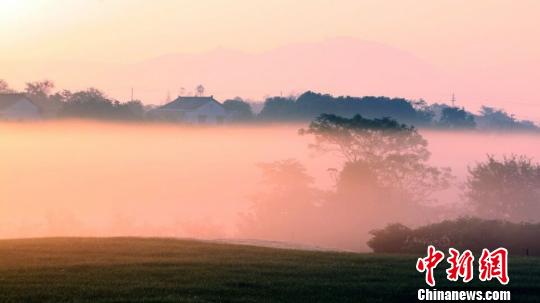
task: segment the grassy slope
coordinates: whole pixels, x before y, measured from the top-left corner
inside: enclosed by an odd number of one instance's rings
[[[103,239],[54,239],[8,240],[0,241],[0,302],[311,302],[415,302],[417,288],[425,288],[422,275],[414,271],[415,257],[299,251],[264,248],[236,245],[216,244],[194,241],[161,239],[111,238]],[[510,260],[510,284],[506,289],[512,290],[512,301],[540,302],[540,259],[526,258]],[[498,282],[478,283],[475,277],[475,282],[466,286],[476,289],[499,289]],[[446,264],[441,263],[442,268],[438,268],[438,289],[449,288],[443,276]]]

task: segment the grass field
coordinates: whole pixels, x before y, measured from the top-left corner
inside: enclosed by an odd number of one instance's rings
[[[398,256],[289,250],[213,243],[186,240],[121,238],[55,238],[51,239],[6,240],[0,241],[0,302],[222,302],[415,302],[418,288],[425,288],[423,276],[414,269],[416,258],[412,256]],[[512,291],[512,302],[540,302],[540,258],[512,258],[509,264],[511,281],[507,287],[500,287],[497,282],[479,283],[477,279],[466,285],[466,289],[494,290],[504,288]],[[463,286],[462,282],[451,284],[444,279],[444,263],[437,271],[437,289],[456,289]]]

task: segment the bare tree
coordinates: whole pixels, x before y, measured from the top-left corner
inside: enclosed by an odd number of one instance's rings
[[[46,98],[51,94],[52,90],[55,86],[53,82],[48,80],[43,80],[45,81],[28,82],[27,81],[25,90],[28,95],[39,98]]]
[[[0,93],[12,93],[15,91],[10,88],[8,83],[4,80],[0,79]]]

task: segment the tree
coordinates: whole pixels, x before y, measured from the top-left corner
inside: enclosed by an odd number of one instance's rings
[[[432,109],[427,103],[424,99],[420,99],[416,101],[411,101],[411,103],[417,114],[418,119],[417,117],[418,122],[422,122],[419,124],[431,124],[435,115],[435,114]]]
[[[507,130],[538,130],[538,128],[533,122],[529,121],[523,121],[517,120],[514,116],[509,114],[503,110],[490,107],[486,106],[482,106],[480,111],[480,115],[478,118],[478,126],[490,129]]]
[[[342,96],[336,97],[329,94],[322,94],[310,91],[308,91],[298,96],[282,97],[275,97],[267,98],[259,117],[268,120],[311,120],[322,114],[333,114],[348,117],[358,114],[368,118],[372,118],[391,117],[400,121],[418,125],[425,125],[430,123],[434,114],[426,104],[422,101],[415,102],[401,98],[395,98],[367,96],[363,97]]]
[[[378,192],[380,189],[377,180],[377,174],[367,162],[358,161],[356,162],[346,162],[342,170],[338,173],[336,181],[336,192],[342,196],[356,196],[361,195],[364,200],[368,199]]]
[[[412,230],[404,225],[397,223],[390,224],[383,229],[374,230],[370,231],[370,235],[372,235],[372,238],[368,240],[367,244],[374,252],[383,253],[401,253],[406,252],[407,244],[412,235]]]
[[[139,100],[132,100],[125,103],[121,103],[119,106],[122,110],[121,118],[128,119],[136,120],[140,120],[144,118],[145,112],[144,104]]]
[[[203,96],[205,91],[205,89],[203,85],[198,85],[196,88],[196,89],[198,96]]]
[[[496,109],[492,107],[482,106],[480,112],[482,117],[487,119],[491,127],[498,128],[511,128],[517,123],[513,115],[508,115],[505,111]]]
[[[391,118],[373,119],[367,119],[357,115],[350,119],[324,113],[311,123],[308,129],[301,130],[300,134],[309,134],[315,136],[315,143],[310,146],[322,152],[335,152],[339,155],[348,163],[363,162],[376,176],[379,184],[390,189],[395,189],[418,202],[426,202],[433,192],[448,187],[450,176],[450,169],[434,167],[428,164],[430,153],[427,149],[427,142],[417,131],[414,127],[401,124]]]
[[[30,96],[36,98],[47,98],[51,93],[55,86],[53,82],[48,80],[43,80],[45,81],[27,82],[26,85],[25,92]]]
[[[72,94],[72,92],[68,90],[62,90],[50,95],[49,96],[49,100],[53,101],[51,102],[62,104],[66,102],[71,98]]]
[[[0,93],[6,94],[7,93],[12,93],[15,91],[10,88],[8,83],[5,81],[1,79],[0,80]]]
[[[513,155],[503,157],[501,161],[496,159],[489,154],[487,161],[479,163],[469,169],[469,175],[466,184],[466,196],[473,207],[476,214],[490,218],[503,219],[517,221],[536,221],[540,220],[540,163],[533,163],[531,159],[525,156],[519,156]]]
[[[308,175],[304,166],[294,159],[259,164],[262,174],[262,186],[260,191],[253,195],[252,199],[251,212],[244,215],[239,227],[242,236],[253,238],[260,238],[283,241],[304,242],[310,242],[308,238],[314,235],[314,230],[318,230],[321,221],[317,215],[317,203],[321,193],[313,187],[313,178]]]
[[[529,223],[516,223],[500,220],[488,220],[472,217],[464,217],[425,225],[412,229],[400,224],[390,224],[385,228],[371,231],[372,238],[368,242],[369,247],[376,253],[394,253],[421,254],[425,252],[428,245],[434,245],[441,250],[446,250],[451,247],[461,251],[469,249],[476,254],[480,253],[485,248],[492,250],[501,247],[505,247],[515,255],[540,255],[540,243],[537,239],[540,231],[540,223],[533,224]]]
[[[233,114],[235,120],[240,121],[248,121],[253,119],[254,115],[252,110],[250,104],[242,100],[242,99],[238,97],[234,99],[226,100],[223,104],[224,108],[228,111]]]
[[[134,100],[123,103],[109,98],[102,92],[94,88],[90,88],[86,90],[73,93],[66,91],[51,96],[65,101],[60,116],[67,117],[101,119],[139,120],[143,119],[145,111],[144,106],[140,100]]]
[[[476,127],[476,123],[473,115],[469,113],[462,109],[455,107],[447,107],[442,110],[442,115],[439,124],[444,127],[457,129],[474,128]]]
[[[70,95],[64,106],[61,114],[66,117],[93,118],[112,118],[114,115],[114,106],[112,101],[107,98],[102,92],[94,88],[90,88],[85,91],[76,92]]]
[[[294,119],[295,115],[295,104],[293,98],[285,97],[273,97],[265,99],[264,106],[258,116],[261,120],[290,120]]]
[[[65,94],[69,94],[69,91],[65,91],[52,94],[52,90],[53,90],[55,86],[53,82],[48,80],[43,81],[29,82],[26,83],[25,92],[30,98],[41,110],[44,115],[50,117],[55,117],[59,114],[62,109]]]

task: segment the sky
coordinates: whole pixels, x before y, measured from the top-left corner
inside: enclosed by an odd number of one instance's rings
[[[217,50],[232,50],[254,55],[301,43],[316,43],[339,37],[344,37],[381,44],[410,54],[452,79],[447,91],[436,94],[422,92],[421,86],[412,94],[404,90],[405,97],[425,98],[429,101],[445,101],[454,91],[463,105],[474,109],[485,103],[504,108],[523,117],[540,121],[540,91],[534,88],[540,77],[540,22],[537,17],[540,10],[540,1],[483,1],[409,0],[399,1],[298,0],[292,1],[226,0],[154,0],[0,0],[0,67],[0,77],[20,89],[25,81],[38,80],[48,76],[44,70],[53,70],[58,66],[112,66],[136,64],[155,58],[177,54],[204,54]],[[89,75],[71,73],[67,76],[56,75],[56,85],[73,89],[100,83]],[[275,89],[267,91],[229,91],[215,87],[223,96],[249,94],[250,99],[278,93]],[[127,91],[123,86],[105,88],[112,96],[121,99],[125,97],[119,90]],[[348,89],[329,87],[330,93],[349,93]],[[160,95],[165,95],[164,88],[155,86]],[[325,90],[324,84],[312,90]],[[395,95],[401,92],[388,89]],[[147,99],[156,98],[147,93]],[[155,103],[152,99],[144,102]]]

